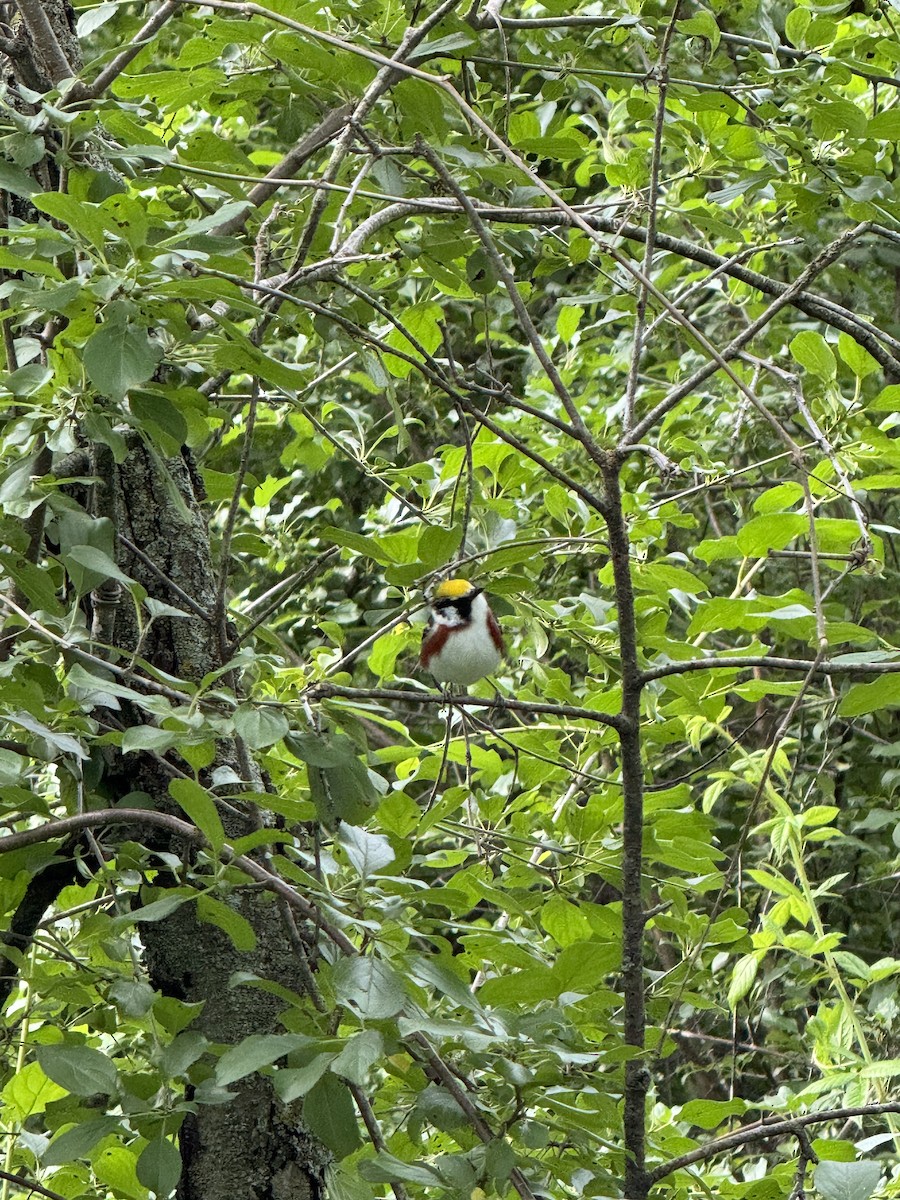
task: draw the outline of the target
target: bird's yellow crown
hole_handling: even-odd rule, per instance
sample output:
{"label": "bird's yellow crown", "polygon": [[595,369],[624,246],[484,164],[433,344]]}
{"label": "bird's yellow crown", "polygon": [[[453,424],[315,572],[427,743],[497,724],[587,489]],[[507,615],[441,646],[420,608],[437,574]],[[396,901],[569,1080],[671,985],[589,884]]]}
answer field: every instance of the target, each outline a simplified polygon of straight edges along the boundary
{"label": "bird's yellow crown", "polygon": [[459,599],[474,590],[472,585],[469,581],[459,578],[456,578],[444,581],[438,585],[433,594],[433,599]]}

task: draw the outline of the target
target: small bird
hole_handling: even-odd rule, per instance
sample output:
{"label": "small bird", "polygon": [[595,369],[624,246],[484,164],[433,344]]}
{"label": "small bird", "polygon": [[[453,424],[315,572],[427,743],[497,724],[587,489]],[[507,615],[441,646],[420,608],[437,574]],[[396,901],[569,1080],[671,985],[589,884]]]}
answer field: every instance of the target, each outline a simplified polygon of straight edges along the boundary
{"label": "small bird", "polygon": [[481,589],[464,579],[456,578],[441,582],[431,597],[429,619],[423,634],[420,656],[421,665],[439,682],[466,688],[496,669],[505,651],[501,629]]}

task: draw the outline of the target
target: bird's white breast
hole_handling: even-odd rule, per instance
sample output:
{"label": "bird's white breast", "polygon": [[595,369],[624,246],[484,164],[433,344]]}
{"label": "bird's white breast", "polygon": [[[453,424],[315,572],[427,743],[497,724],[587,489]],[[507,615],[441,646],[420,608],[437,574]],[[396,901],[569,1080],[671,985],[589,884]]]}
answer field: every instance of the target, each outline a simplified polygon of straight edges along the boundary
{"label": "bird's white breast", "polygon": [[447,621],[437,617],[439,623],[451,625],[452,631],[439,653],[433,656],[429,662],[429,669],[437,680],[463,687],[468,686],[492,672],[500,662],[500,654],[488,628],[487,617],[489,609],[485,596],[479,594],[474,598],[471,608],[471,622],[460,628],[453,620]]}

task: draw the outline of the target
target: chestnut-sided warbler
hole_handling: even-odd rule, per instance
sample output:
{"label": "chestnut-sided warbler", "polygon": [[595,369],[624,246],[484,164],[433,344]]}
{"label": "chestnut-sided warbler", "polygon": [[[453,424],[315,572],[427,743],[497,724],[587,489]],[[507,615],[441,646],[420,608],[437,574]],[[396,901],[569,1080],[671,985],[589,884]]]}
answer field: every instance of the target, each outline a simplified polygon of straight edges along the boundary
{"label": "chestnut-sided warbler", "polygon": [[499,625],[480,587],[476,587],[468,581],[456,578],[440,583],[431,597],[429,619],[423,634],[420,656],[420,663],[438,682],[467,687],[492,672],[497,666],[504,652],[504,643]]}

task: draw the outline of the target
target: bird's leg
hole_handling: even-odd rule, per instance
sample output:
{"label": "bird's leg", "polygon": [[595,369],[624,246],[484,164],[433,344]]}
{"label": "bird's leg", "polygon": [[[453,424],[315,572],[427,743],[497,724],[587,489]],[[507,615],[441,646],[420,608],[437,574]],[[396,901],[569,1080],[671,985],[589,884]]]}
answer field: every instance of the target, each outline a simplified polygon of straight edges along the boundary
{"label": "bird's leg", "polygon": [[472,783],[472,763],[470,739],[469,724],[465,710],[461,709],[461,720],[464,738],[465,754],[465,768],[466,766],[465,781],[467,790],[471,795]]}
{"label": "bird's leg", "polygon": [[452,700],[449,689],[441,687],[441,693],[447,705],[445,712],[445,728],[441,759],[433,786],[424,810],[426,814],[434,804],[441,786],[441,783],[446,771],[449,777],[449,747],[451,735],[452,715]]}

